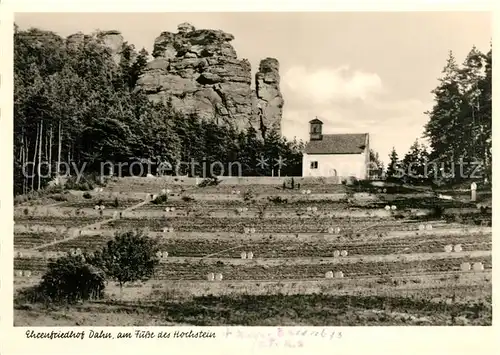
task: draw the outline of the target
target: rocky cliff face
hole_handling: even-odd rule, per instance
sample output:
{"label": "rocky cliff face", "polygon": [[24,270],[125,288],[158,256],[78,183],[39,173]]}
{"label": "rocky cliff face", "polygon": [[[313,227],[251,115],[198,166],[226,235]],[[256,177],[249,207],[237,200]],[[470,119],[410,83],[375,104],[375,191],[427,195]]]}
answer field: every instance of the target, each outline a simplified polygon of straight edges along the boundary
{"label": "rocky cliff face", "polygon": [[256,74],[255,79],[257,104],[259,111],[259,126],[267,128],[273,128],[281,132],[281,126],[282,110],[284,103],[280,90],[279,61],[273,58],[265,58],[260,63],[259,70]]}
{"label": "rocky cliff face", "polygon": [[[120,32],[112,30],[110,31],[102,31],[97,34],[97,37],[101,40],[104,45],[110,49],[113,60],[117,65],[120,61],[120,57],[124,39]],[[66,38],[66,43],[68,47],[72,47],[74,48],[79,46],[85,41],[85,35],[81,32],[79,32],[74,34],[70,35]]]}
{"label": "rocky cliff face", "polygon": [[111,51],[114,62],[118,64],[120,62],[121,56],[122,47],[124,43],[124,39],[119,31],[106,31],[98,33],[99,38],[103,41],[104,45],[108,47]]}
{"label": "rocky cliff face", "polygon": [[272,127],[280,129],[283,100],[279,88],[279,64],[276,59],[268,58],[261,61],[259,70],[255,78],[255,90],[252,89],[251,66],[247,59],[238,59],[236,52],[230,42],[234,39],[233,35],[217,30],[196,30],[192,25],[185,23],[178,26],[178,33],[164,32],[155,40],[153,54],[154,60],[150,62],[137,84],[137,89],[145,92],[152,101],[169,101],[176,110],[185,113],[196,113],[202,118],[215,121],[219,124],[231,124],[240,129],[244,129],[251,125],[258,130],[264,132]]}

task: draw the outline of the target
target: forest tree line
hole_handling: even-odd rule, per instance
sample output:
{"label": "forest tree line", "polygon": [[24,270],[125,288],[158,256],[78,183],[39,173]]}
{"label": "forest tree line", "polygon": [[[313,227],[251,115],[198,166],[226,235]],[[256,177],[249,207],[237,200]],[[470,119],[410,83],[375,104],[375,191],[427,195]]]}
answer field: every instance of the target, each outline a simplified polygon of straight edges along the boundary
{"label": "forest tree line", "polygon": [[434,99],[434,106],[427,113],[429,120],[424,128],[424,137],[429,141],[429,146],[424,145],[417,139],[406,153],[401,160],[394,148],[390,154],[386,177],[391,178],[401,178],[397,173],[398,169],[407,173],[411,169],[414,180],[418,179],[431,180],[435,179],[451,183],[472,179],[485,179],[491,183],[492,167],[492,50],[491,45],[488,53],[483,53],[475,47],[472,48],[461,65],[458,64],[454,54],[450,51],[438,85],[432,92]]}
{"label": "forest tree line", "polygon": [[[153,103],[140,91],[135,90],[137,81],[148,63],[148,52],[144,49],[138,51],[128,42],[123,43],[119,64],[115,63],[109,49],[103,44],[101,31],[86,36],[80,45],[68,45],[64,38],[52,32],[36,29],[20,30],[15,25],[14,38],[14,193],[19,194],[40,189],[58,174],[57,168],[63,161],[85,169],[87,173],[100,173],[102,162],[119,163],[146,161],[159,165],[163,162],[219,162],[227,164],[237,161],[242,165],[242,176],[272,175],[272,166],[258,166],[259,158],[266,157],[272,163],[281,156],[286,161],[280,172],[282,176],[300,176],[302,171],[302,152],[305,144],[296,140],[290,141],[273,131],[267,133],[264,140],[259,138],[259,133],[251,127],[242,132],[231,126],[220,126],[200,119],[195,112],[185,115],[175,112],[169,103]],[[399,158],[395,150],[391,152],[389,165],[384,169],[377,152],[370,152],[371,159],[378,167],[375,172],[378,177],[383,169],[387,178],[394,178],[396,169],[407,168],[410,163],[418,175],[429,162],[444,162],[444,172],[451,176],[457,168],[450,162],[481,162],[481,175],[491,178],[491,122],[492,50],[485,54],[473,47],[462,65],[458,65],[451,51],[438,86],[433,90],[434,106],[427,113],[429,120],[425,127],[425,136],[430,144],[427,148],[417,140],[403,158]],[[196,170],[196,175],[207,173]],[[454,180],[462,178],[456,173]]]}
{"label": "forest tree line", "polygon": [[272,166],[258,166],[257,161],[262,155],[272,161],[280,156],[287,162],[281,169],[281,175],[300,175],[303,143],[287,140],[276,132],[267,132],[265,140],[259,139],[259,133],[251,127],[242,132],[231,126],[223,126],[201,120],[194,112],[184,116],[173,109],[169,103],[151,103],[144,94],[135,90],[136,82],[147,64],[148,54],[145,49],[137,51],[132,44],[123,43],[120,63],[116,64],[109,49],[103,44],[100,31],[86,36],[80,45],[68,45],[64,38],[52,32],[37,29],[19,30],[16,25],[14,33],[14,185],[16,194],[25,193],[42,188],[58,173],[57,168],[63,161],[79,167],[85,166],[85,173],[100,173],[101,162],[122,163],[138,161],[148,161],[158,165],[163,162],[216,162],[227,163],[237,161],[241,163],[243,175],[271,175]]}

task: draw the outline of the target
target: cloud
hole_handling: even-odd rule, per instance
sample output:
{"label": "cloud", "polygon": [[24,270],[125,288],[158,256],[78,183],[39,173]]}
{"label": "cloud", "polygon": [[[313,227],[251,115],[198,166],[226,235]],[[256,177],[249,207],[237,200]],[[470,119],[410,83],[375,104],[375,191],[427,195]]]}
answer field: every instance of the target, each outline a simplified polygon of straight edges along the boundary
{"label": "cloud", "polygon": [[338,68],[319,68],[314,70],[310,70],[302,66],[294,66],[287,70],[282,77],[281,82],[282,89],[284,96],[295,104],[306,102],[313,105],[326,105],[334,103],[350,102],[360,100],[366,100],[374,94],[381,92],[383,88],[381,79],[377,74],[351,70],[348,66],[342,66]]}
{"label": "cloud", "polygon": [[424,112],[432,106],[432,102],[425,102],[411,97],[404,98],[404,94],[384,85],[380,76],[375,73],[369,73],[352,69],[348,66],[343,66],[336,68],[324,68],[311,69],[301,66],[295,66],[286,71],[281,80],[281,87],[285,101],[282,126],[282,133],[290,139],[294,137],[307,141],[309,137],[308,122],[316,116],[324,122],[323,128],[324,134],[335,133],[370,133],[370,146],[380,154],[381,159],[387,164],[389,152],[394,147],[401,158],[405,155],[413,141],[422,136],[424,126],[428,119]]}

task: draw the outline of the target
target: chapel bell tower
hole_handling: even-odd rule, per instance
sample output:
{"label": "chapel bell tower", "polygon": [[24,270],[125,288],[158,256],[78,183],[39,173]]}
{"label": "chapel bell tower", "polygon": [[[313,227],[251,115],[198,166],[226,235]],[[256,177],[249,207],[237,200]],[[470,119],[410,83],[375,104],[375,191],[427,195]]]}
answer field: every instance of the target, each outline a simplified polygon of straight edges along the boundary
{"label": "chapel bell tower", "polygon": [[322,138],[322,126],[323,122],[321,121],[316,117],[316,118],[312,120],[309,122],[310,126],[310,141],[317,140],[321,140]]}

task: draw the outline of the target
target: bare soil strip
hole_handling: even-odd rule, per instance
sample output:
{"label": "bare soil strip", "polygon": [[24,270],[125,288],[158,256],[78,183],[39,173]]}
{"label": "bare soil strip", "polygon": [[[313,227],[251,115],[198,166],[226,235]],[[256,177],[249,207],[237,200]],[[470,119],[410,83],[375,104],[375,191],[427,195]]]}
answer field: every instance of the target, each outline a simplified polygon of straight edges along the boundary
{"label": "bare soil strip", "polygon": [[[33,247],[32,250],[40,250],[40,249],[59,244],[63,242],[66,242],[70,240],[78,238],[80,235],[78,231],[74,231],[73,235],[70,236],[64,239],[62,239]],[[80,229],[97,229],[101,227],[101,226],[114,220],[113,218],[109,219],[95,223],[84,226]],[[122,211],[130,211],[140,207],[145,204],[149,202],[148,200],[141,202]]]}

